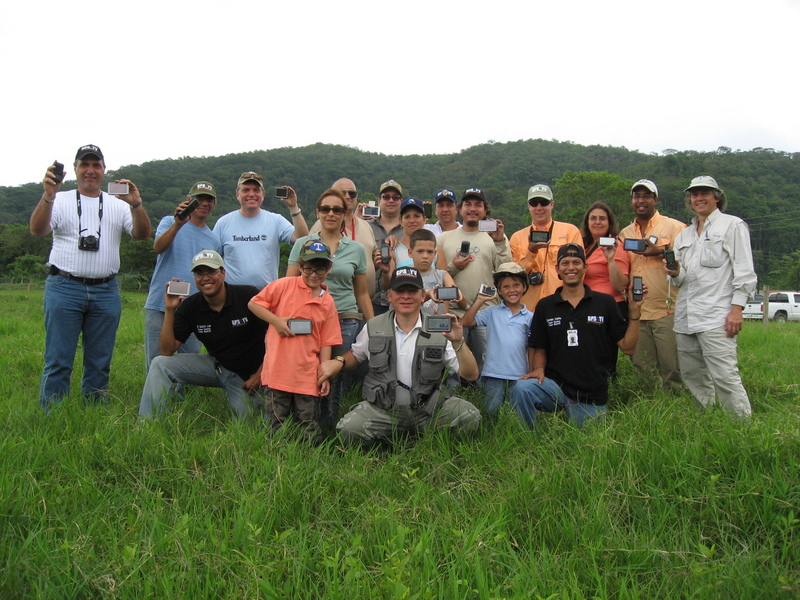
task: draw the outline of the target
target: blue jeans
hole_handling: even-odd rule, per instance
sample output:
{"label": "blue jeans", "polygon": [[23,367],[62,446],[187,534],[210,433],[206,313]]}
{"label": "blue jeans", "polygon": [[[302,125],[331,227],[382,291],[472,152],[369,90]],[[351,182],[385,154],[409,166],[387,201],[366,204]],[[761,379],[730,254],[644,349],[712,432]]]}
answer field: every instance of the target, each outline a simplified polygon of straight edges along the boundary
{"label": "blue jeans", "polygon": [[480,380],[484,395],[484,408],[488,416],[492,418],[496,417],[506,396],[510,396],[518,380],[509,380],[485,376],[482,376]]}
{"label": "blue jeans", "polygon": [[[160,346],[160,333],[165,313],[161,311],[153,309],[145,309],[145,349],[146,373],[149,372],[150,364],[154,358],[161,355]],[[201,353],[202,349],[202,344],[192,333],[189,338],[178,348],[178,353]]]}
{"label": "blue jeans", "polygon": [[[321,408],[320,425],[323,430],[332,429],[339,419],[340,402],[341,396],[351,388],[354,378],[354,373],[348,372],[343,372],[338,376],[330,381],[331,387],[327,402],[323,400]],[[339,319],[342,338],[342,344],[332,347],[332,357],[345,354],[351,347],[365,322],[357,319]]]}
{"label": "blue jeans", "polygon": [[168,400],[175,395],[178,384],[189,384],[199,386],[221,388],[225,390],[233,414],[240,418],[249,417],[261,408],[262,398],[259,394],[251,397],[242,387],[244,381],[240,376],[218,364],[212,356],[205,354],[178,354],[171,356],[158,356],[152,362],[141,397],[139,413],[140,417],[148,417],[168,411]]}
{"label": "blue jeans", "polygon": [[546,377],[541,385],[536,378],[517,381],[515,386],[511,393],[511,403],[518,416],[528,427],[532,428],[536,427],[537,411],[554,412],[559,408],[564,409],[569,420],[581,427],[587,419],[602,417],[606,411],[606,405],[595,405],[577,402],[566,396],[558,384]]}
{"label": "blue jeans", "polygon": [[44,295],[45,352],[40,391],[40,406],[46,413],[53,404],[59,402],[69,395],[71,375],[79,338],[82,334],[83,358],[83,374],[80,393],[88,400],[106,402],[110,368],[121,311],[121,301],[117,279],[97,285],[87,285],[59,275],[49,275],[46,280]]}

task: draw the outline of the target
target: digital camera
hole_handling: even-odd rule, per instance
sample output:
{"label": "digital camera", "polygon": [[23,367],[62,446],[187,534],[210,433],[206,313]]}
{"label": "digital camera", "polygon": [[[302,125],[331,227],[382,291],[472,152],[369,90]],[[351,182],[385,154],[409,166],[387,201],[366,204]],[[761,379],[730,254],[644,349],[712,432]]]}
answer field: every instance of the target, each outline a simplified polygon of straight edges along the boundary
{"label": "digital camera", "polygon": [[541,285],[544,281],[544,277],[545,279],[544,273],[536,271],[538,272],[533,272],[529,274],[528,278],[529,282],[529,285]]}
{"label": "digital camera", "polygon": [[99,251],[99,237],[92,235],[87,236],[80,236],[78,242],[78,246],[79,250],[86,251]]}

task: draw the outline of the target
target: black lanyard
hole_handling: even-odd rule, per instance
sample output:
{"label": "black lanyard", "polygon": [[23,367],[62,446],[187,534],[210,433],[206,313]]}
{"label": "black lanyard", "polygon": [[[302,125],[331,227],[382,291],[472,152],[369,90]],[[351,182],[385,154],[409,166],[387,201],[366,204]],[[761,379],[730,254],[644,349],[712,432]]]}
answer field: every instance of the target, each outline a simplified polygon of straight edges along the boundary
{"label": "black lanyard", "polygon": [[[100,191],[99,201],[98,220],[98,226],[97,237],[100,238],[102,220],[103,212],[103,195]],[[76,188],[77,209],[79,220],[79,234],[85,230],[81,226],[81,222],[82,210],[80,192]]]}

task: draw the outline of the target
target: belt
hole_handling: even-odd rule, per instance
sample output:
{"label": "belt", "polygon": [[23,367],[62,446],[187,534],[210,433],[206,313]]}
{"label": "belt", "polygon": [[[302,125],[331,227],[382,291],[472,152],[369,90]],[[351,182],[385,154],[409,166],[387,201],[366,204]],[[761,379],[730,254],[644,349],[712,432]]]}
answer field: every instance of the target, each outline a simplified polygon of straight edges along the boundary
{"label": "belt", "polygon": [[104,278],[95,278],[79,277],[58,268],[54,265],[50,265],[48,272],[51,275],[56,275],[65,277],[71,280],[79,282],[89,286],[105,283],[115,279],[116,274],[114,274]]}

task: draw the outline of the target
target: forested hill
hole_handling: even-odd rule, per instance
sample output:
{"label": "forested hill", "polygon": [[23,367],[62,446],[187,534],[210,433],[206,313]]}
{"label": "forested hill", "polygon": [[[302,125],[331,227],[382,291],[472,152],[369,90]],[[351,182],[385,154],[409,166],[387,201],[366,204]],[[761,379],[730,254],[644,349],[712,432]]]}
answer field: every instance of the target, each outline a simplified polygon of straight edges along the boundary
{"label": "forested hill", "polygon": [[[180,202],[195,181],[205,179],[217,184],[219,196],[215,218],[238,207],[233,193],[239,174],[250,169],[263,174],[268,188],[286,184],[295,187],[307,216],[318,194],[340,176],[354,179],[363,200],[374,199],[380,183],[393,178],[403,185],[404,194],[430,200],[438,188],[451,187],[458,193],[471,186],[483,189],[493,206],[493,216],[503,219],[509,234],[530,222],[525,201],[527,188],[536,183],[552,185],[556,197],[554,218],[578,224],[586,207],[595,200],[606,200],[617,212],[623,225],[632,220],[629,199],[630,185],[639,178],[653,179],[660,189],[660,212],[687,222],[690,217],[683,204],[683,190],[695,175],[712,174],[729,196],[729,213],[743,217],[750,225],[760,283],[800,289],[800,154],[761,148],[740,152],[723,147],[708,153],[668,150],[656,156],[614,147],[583,146],[569,142],[528,140],[514,142],[481,144],[455,154],[396,156],[367,152],[348,147],[324,144],[211,157],[168,159],[127,166],[108,173],[109,178],[129,177],[140,189],[154,225]],[[25,225],[42,190],[39,182],[16,187],[0,187],[0,228],[7,234],[0,243],[0,269],[7,269],[22,254],[40,254],[42,240],[27,240],[16,225]],[[269,194],[264,208],[286,212]],[[128,268],[138,271],[139,265],[128,264]]]}

